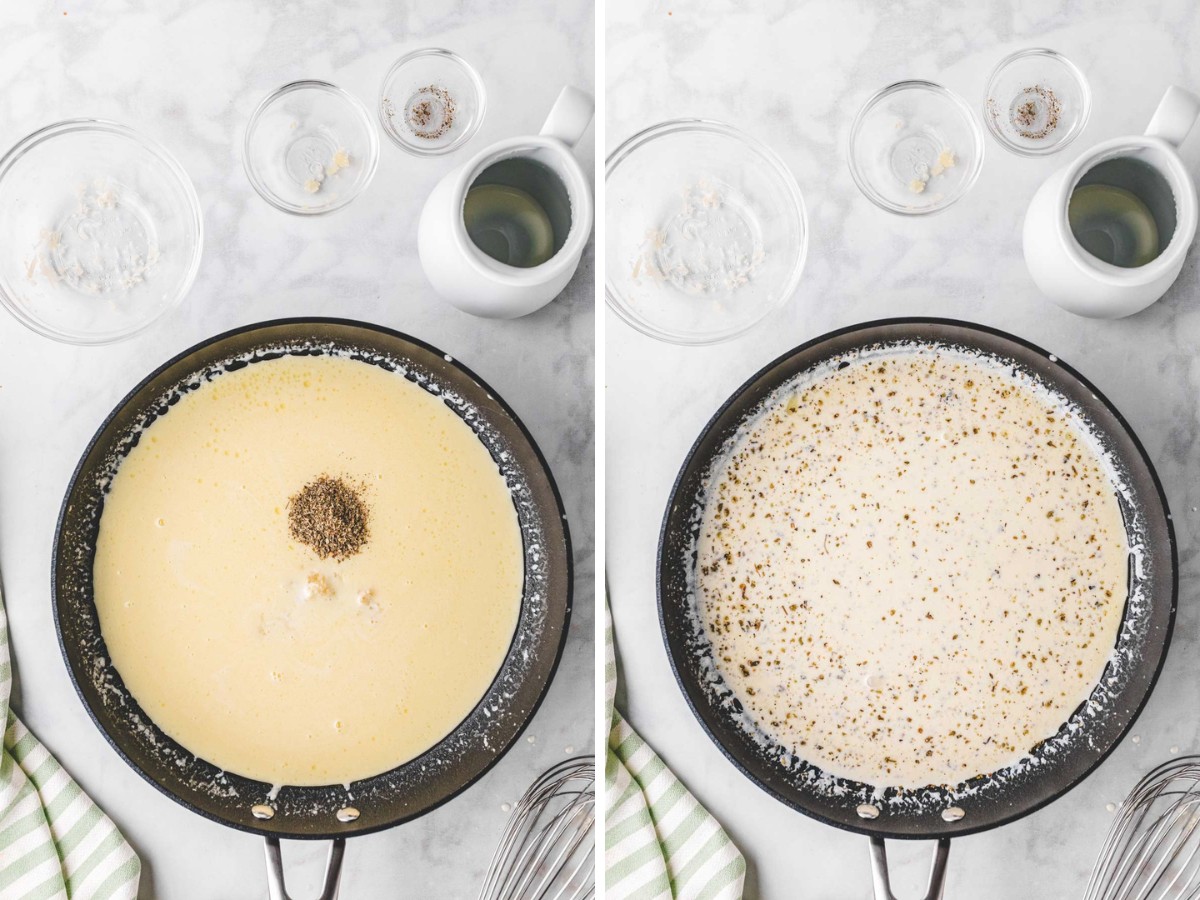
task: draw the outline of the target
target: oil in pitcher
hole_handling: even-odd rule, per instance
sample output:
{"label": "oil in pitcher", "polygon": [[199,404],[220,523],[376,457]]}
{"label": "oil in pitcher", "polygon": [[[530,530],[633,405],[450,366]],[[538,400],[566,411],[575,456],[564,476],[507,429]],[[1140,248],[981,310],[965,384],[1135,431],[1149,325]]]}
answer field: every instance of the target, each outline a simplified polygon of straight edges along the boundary
{"label": "oil in pitcher", "polygon": [[1123,268],[1137,268],[1148,264],[1159,256],[1175,228],[1175,206],[1173,194],[1165,179],[1152,167],[1131,157],[1117,157],[1100,163],[1086,174],[1072,192],[1068,208],[1068,223],[1075,238],[1087,253],[1106,263]]}
{"label": "oil in pitcher", "polygon": [[487,169],[467,191],[463,209],[464,226],[473,243],[486,255],[503,264],[519,268],[530,268],[543,264],[553,257],[561,245],[559,235],[570,228],[570,204],[561,181],[547,168],[529,159],[514,158],[499,162]]}

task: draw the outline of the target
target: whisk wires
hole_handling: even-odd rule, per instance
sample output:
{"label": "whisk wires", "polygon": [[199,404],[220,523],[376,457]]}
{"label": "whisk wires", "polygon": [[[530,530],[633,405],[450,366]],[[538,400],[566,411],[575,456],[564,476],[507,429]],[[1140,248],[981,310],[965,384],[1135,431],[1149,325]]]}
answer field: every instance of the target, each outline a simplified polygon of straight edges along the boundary
{"label": "whisk wires", "polygon": [[1200,900],[1200,757],[1184,757],[1159,766],[1143,778],[1121,805],[1094,868],[1084,900]]}
{"label": "whisk wires", "polygon": [[478,900],[592,900],[595,896],[595,767],[591,757],[576,757],[554,766],[533,783],[514,808],[492,861]]}

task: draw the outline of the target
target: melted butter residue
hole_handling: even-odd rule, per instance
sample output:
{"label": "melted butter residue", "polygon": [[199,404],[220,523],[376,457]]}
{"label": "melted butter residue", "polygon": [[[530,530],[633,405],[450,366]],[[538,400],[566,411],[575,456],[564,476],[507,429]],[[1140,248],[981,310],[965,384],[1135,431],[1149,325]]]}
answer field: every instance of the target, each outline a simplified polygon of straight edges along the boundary
{"label": "melted butter residue", "polygon": [[1114,647],[1127,591],[1128,542],[1110,471],[1065,406],[995,364],[947,348],[895,348],[853,361],[797,387],[760,413],[713,472],[698,539],[697,603],[719,672],[755,723],[775,743],[833,775],[881,787],[950,785],[1009,766],[1059,729],[1096,685]]}

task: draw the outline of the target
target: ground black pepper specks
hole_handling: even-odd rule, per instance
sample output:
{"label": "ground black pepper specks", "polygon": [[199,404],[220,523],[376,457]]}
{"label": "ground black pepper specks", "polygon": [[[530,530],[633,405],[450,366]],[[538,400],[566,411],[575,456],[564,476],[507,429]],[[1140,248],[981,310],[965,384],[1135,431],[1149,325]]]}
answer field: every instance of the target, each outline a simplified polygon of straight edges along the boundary
{"label": "ground black pepper specks", "polygon": [[898,348],[830,367],[778,395],[748,426],[711,477],[697,547],[697,602],[720,674],[755,723],[783,749],[834,774],[885,787],[953,784],[1001,769],[1054,733],[1091,691],[1112,651],[1127,589],[1126,538],[1112,480],[1079,423],[1029,378],[1000,364],[947,350]]}
{"label": "ground black pepper specks", "polygon": [[369,510],[361,495],[361,491],[343,479],[323,474],[289,498],[287,505],[289,532],[293,539],[308,546],[321,558],[331,558],[340,562],[358,553],[367,543],[369,536]]}

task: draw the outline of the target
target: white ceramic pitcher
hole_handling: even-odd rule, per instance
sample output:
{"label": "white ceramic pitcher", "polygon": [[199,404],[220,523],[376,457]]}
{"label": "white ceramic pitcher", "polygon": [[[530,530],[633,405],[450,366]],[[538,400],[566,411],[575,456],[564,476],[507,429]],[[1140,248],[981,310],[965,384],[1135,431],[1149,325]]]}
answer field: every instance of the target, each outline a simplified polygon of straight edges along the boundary
{"label": "white ceramic pitcher", "polygon": [[[1174,85],[1166,91],[1144,135],[1121,137],[1099,144],[1050,177],[1037,191],[1027,212],[1023,232],[1024,257],[1030,273],[1042,292],[1063,308],[1080,315],[1097,318],[1118,318],[1135,314],[1160,298],[1178,276],[1197,229],[1197,198],[1195,185],[1176,151],[1200,113],[1200,98]],[[1134,158],[1160,174],[1173,196],[1175,221],[1168,243],[1150,263],[1132,269],[1109,264],[1086,251],[1072,233],[1068,218],[1069,201],[1077,185],[1098,165],[1119,158]]]}
{"label": "white ceramic pitcher", "polygon": [[[595,105],[592,96],[570,86],[562,89],[539,135],[513,138],[493,144],[445,176],[428,197],[421,215],[417,245],[424,272],[438,294],[455,306],[474,315],[495,318],[515,318],[535,311],[557,297],[575,272],[592,228],[593,206],[590,185],[572,150],[592,119]],[[522,268],[501,263],[479,249],[468,234],[463,215],[466,194],[474,183],[497,165],[515,159],[537,164],[535,171],[560,181],[570,210],[550,211],[555,225],[555,255],[540,265]]]}

